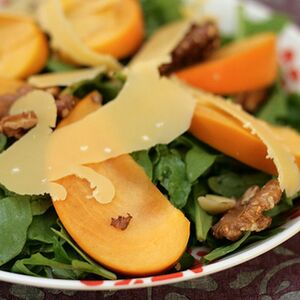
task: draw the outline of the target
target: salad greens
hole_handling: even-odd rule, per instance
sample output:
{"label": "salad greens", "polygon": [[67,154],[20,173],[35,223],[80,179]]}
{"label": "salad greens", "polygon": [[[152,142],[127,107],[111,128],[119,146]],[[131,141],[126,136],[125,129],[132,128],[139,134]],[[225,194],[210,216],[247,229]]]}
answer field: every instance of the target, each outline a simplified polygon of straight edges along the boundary
{"label": "salad greens", "polygon": [[146,32],[146,36],[148,37],[154,33],[161,26],[176,20],[182,18],[182,14],[181,10],[182,8],[183,0],[141,0],[141,2],[144,13]]}
{"label": "salad greens", "polygon": [[264,20],[256,21],[252,20],[246,16],[245,8],[242,5],[238,7],[237,15],[238,17],[238,23],[236,35],[236,39],[244,38],[256,34],[264,32],[269,32],[280,33],[286,25],[290,23],[289,17],[278,13],[274,13]]}
{"label": "salad greens", "polygon": [[[272,177],[255,170],[210,148],[188,134],[184,134],[167,145],[158,145],[148,150],[136,152],[131,154],[135,161],[144,168],[147,175],[175,207],[182,210],[191,222],[191,233],[189,245],[204,245],[214,249],[203,258],[208,262],[218,259],[240,248],[278,233],[281,229],[277,228],[284,220],[283,213],[292,208],[294,199],[284,196],[280,203],[267,213],[273,220],[271,228],[258,233],[246,232],[240,240],[233,242],[216,240],[210,232],[212,226],[221,216],[213,216],[202,209],[198,202],[198,197],[209,193],[229,197],[239,197],[250,187],[254,185],[262,186]],[[84,253],[79,248],[67,233],[59,221],[49,196],[21,196],[10,192],[0,185],[0,269],[35,276],[50,278],[80,279],[98,276],[109,279],[116,279],[116,275],[97,264]],[[300,94],[287,94],[279,80],[270,88],[268,101],[257,113],[257,117],[275,124],[284,124],[295,128],[300,131]],[[109,74],[101,73],[93,79],[84,80],[64,89],[63,93],[70,94],[81,99],[91,91],[98,90],[103,97],[104,104],[114,99],[122,88],[126,79],[122,73]],[[182,17],[181,7],[183,0],[141,0],[145,18],[147,38],[154,33],[159,27]],[[236,37],[222,37],[223,44],[264,31],[280,32],[289,21],[287,17],[280,15],[273,15],[265,21],[254,22],[246,17],[244,9],[240,8],[238,14],[239,25]],[[55,58],[50,58],[45,71],[56,72],[74,70],[73,66],[62,62]],[[184,270],[194,263],[193,257],[186,252],[182,257],[176,269]],[[12,142],[0,133],[0,154]]]}

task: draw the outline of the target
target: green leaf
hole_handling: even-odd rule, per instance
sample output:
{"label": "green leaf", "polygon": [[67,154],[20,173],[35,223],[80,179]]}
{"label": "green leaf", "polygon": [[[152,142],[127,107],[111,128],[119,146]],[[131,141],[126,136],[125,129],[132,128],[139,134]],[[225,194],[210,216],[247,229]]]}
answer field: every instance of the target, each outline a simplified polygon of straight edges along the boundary
{"label": "green leaf", "polygon": [[237,38],[243,38],[260,33],[265,32],[269,32],[280,33],[286,25],[287,26],[290,22],[289,17],[281,14],[273,14],[265,20],[259,21],[249,19],[246,15],[244,7],[242,5],[238,7],[237,15],[238,15]]}
{"label": "green leaf", "polygon": [[283,89],[279,81],[277,81],[266,104],[261,108],[257,114],[257,117],[270,123],[276,124],[280,123],[280,119],[284,118],[288,113],[288,100],[286,92]]}
{"label": "green leaf", "polygon": [[54,239],[56,236],[51,229],[56,223],[57,219],[57,216],[53,209],[51,209],[46,213],[42,215],[34,216],[31,224],[28,230],[28,239],[30,240],[34,240],[46,243],[53,243]]}
{"label": "green leaf", "polygon": [[208,254],[204,256],[204,260],[207,262],[210,262],[220,258],[238,249],[249,237],[251,233],[252,232],[246,232],[243,237],[239,240],[235,242],[228,245],[222,246],[213,250]]}
{"label": "green leaf", "polygon": [[294,128],[299,131],[300,131],[300,117],[299,119],[300,111],[300,94],[293,93],[288,96],[287,103],[287,110],[285,114],[283,114],[279,115],[279,123],[283,124],[284,125],[290,126]]}
{"label": "green leaf", "polygon": [[176,271],[186,270],[191,267],[192,267],[195,261],[195,258],[190,254],[186,252],[182,255],[182,256],[177,265],[176,266]]}
{"label": "green leaf", "polygon": [[263,186],[270,178],[270,176],[260,172],[257,172],[249,174],[238,174],[231,172],[227,172],[221,175],[208,178],[208,184],[211,190],[215,193],[225,197],[235,197],[237,198],[243,195],[244,192],[250,187],[254,185]]}
{"label": "green leaf", "polygon": [[50,57],[46,65],[46,68],[47,72],[61,72],[72,71],[78,69],[76,66],[63,62],[60,60],[56,58]]}
{"label": "green leaf", "polygon": [[7,142],[7,138],[4,134],[0,133],[0,153],[4,151],[6,148]]}
{"label": "green leaf", "polygon": [[187,176],[190,182],[194,182],[195,181],[203,174],[213,165],[215,161],[217,156],[211,154],[207,152],[203,149],[198,146],[199,147],[194,147],[187,152],[185,159]]}
{"label": "green leaf", "polygon": [[199,196],[204,196],[206,193],[206,189],[205,189],[199,184],[193,188],[194,212],[194,214],[197,240],[201,242],[205,241],[208,233],[213,224],[213,216],[210,215],[202,209],[197,200]]}
{"label": "green leaf", "polygon": [[74,259],[71,264],[67,264],[56,261],[52,259],[49,259],[39,253],[34,254],[29,258],[22,259],[17,261],[12,268],[12,272],[19,273],[27,274],[33,276],[40,276],[40,275],[31,271],[27,266],[43,266],[43,267],[47,266],[53,269],[66,270],[71,270],[69,271],[75,270],[88,273],[97,275],[102,276],[102,272],[99,271],[99,269],[85,262],[78,261]]}
{"label": "green leaf", "polygon": [[285,229],[281,228],[273,228],[271,229],[265,230],[261,232],[252,234],[245,242],[245,245],[251,244],[255,242],[261,241],[273,236],[283,231]]}
{"label": "green leaf", "polygon": [[47,195],[45,196],[41,196],[31,197],[30,203],[31,205],[32,215],[34,216],[38,215],[42,215],[52,206],[52,202],[51,198]]}
{"label": "green leaf", "polygon": [[141,150],[143,151],[138,151],[131,154],[131,155],[136,162],[144,169],[148,177],[152,180],[153,176],[153,167],[152,162],[149,155],[149,151],[147,150]]}
{"label": "green leaf", "polygon": [[171,152],[166,148],[166,153],[162,154],[158,163],[155,167],[154,172],[154,177],[167,191],[169,195],[171,203],[176,207],[180,209],[186,205],[188,197],[191,191],[191,184],[187,178],[185,164],[179,155],[175,153]]}
{"label": "green leaf", "polygon": [[146,34],[148,37],[154,33],[158,29],[162,26],[166,24],[181,19],[182,15],[181,11],[183,2],[182,0],[141,0],[142,7],[144,12],[144,16],[146,28]]}
{"label": "green leaf", "polygon": [[83,80],[76,83],[66,88],[63,92],[64,93],[72,94],[80,99],[84,97],[89,93],[95,90],[99,91],[102,95],[104,104],[114,99],[118,94],[122,88],[125,82],[125,78],[123,74],[119,73],[110,74],[102,73],[93,79]]}
{"label": "green leaf", "polygon": [[102,267],[94,262],[84,253],[75,245],[69,236],[63,228],[61,228],[61,231],[58,231],[52,228],[53,232],[56,234],[68,243],[83,259],[93,267],[93,269],[97,268],[97,274],[105,278],[114,280],[117,278],[115,274]]}
{"label": "green leaf", "polygon": [[29,199],[17,197],[8,197],[0,200],[0,262],[0,266],[11,260],[19,254],[24,246],[27,238],[27,230],[32,221],[32,217]]}
{"label": "green leaf", "polygon": [[293,201],[293,200],[297,199],[300,195],[299,191],[297,194],[296,194],[292,197],[288,197],[284,194],[282,197],[282,198],[278,204],[272,209],[266,212],[265,215],[270,217],[273,218],[289,210],[294,206]]}

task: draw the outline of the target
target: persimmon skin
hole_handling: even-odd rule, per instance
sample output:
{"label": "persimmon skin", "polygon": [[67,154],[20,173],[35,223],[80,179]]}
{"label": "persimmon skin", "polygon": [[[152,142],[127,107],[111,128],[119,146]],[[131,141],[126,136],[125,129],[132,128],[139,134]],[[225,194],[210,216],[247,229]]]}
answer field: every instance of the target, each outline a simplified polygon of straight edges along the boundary
{"label": "persimmon skin", "polygon": [[[197,138],[207,144],[225,154],[238,160],[247,165],[272,175],[278,175],[277,170],[272,159],[268,159],[267,148],[263,142],[256,136],[252,134],[249,130],[244,128],[240,122],[225,113],[200,104],[197,104],[189,131]],[[275,133],[290,150],[295,157],[295,161],[300,169],[300,134],[291,128],[280,126],[276,126],[269,125],[271,130]]]}
{"label": "persimmon skin", "polygon": [[228,95],[263,88],[273,83],[276,78],[278,69],[277,63],[276,44],[276,36],[272,33],[264,33],[239,41],[235,42],[218,50],[209,60],[191,66],[183,69],[175,73],[180,79],[191,85],[212,93],[223,95]]}
{"label": "persimmon skin", "polygon": [[[116,194],[111,203],[103,205],[85,197],[91,194],[91,188],[87,182],[74,176],[69,176],[58,181],[67,189],[68,195],[66,200],[52,202],[61,221],[68,232],[76,242],[88,255],[101,264],[118,273],[133,276],[146,276],[160,273],[170,268],[177,263],[186,248],[190,233],[190,224],[181,211],[175,208],[171,204],[154,185],[139,165],[128,155],[124,155],[99,163],[88,165],[94,170],[110,179],[115,187]],[[61,126],[65,126],[93,111],[93,105],[90,99],[85,99],[77,106]],[[121,230],[111,226],[111,218],[127,215],[127,212],[133,217],[125,231]],[[76,118],[71,116],[76,114]]]}
{"label": "persimmon skin", "polygon": [[91,8],[93,4],[87,1],[79,5],[75,5],[71,7],[65,6],[66,16],[82,40],[89,48],[98,53],[109,54],[119,59],[125,58],[135,53],[143,41],[144,37],[144,20],[141,6],[138,0],[123,0],[110,5],[105,9],[99,10]]}
{"label": "persimmon skin", "polygon": [[0,61],[0,77],[12,79],[24,79],[33,74],[37,73],[45,66],[48,56],[48,43],[45,35],[35,23],[29,18],[20,16],[0,15],[0,24],[2,31],[0,31],[0,37],[4,46],[5,46],[2,50]]}

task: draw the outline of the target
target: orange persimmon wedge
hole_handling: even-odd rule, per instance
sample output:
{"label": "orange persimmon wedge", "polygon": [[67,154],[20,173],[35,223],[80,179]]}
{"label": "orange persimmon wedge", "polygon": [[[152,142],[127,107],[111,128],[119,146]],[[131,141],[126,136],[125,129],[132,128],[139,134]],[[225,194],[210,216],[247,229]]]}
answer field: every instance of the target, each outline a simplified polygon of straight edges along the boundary
{"label": "orange persimmon wedge", "polygon": [[[195,111],[190,129],[190,131],[195,137],[223,153],[240,161],[252,167],[263,171],[270,174],[276,175],[277,171],[272,159],[267,159],[267,149],[264,143],[256,136],[252,134],[249,130],[245,129],[241,123],[232,117],[225,113],[204,105],[198,104]],[[300,169],[300,134],[293,130],[287,127],[271,127],[273,132],[289,149],[294,156],[297,164]]]}
{"label": "orange persimmon wedge", "polygon": [[0,14],[0,76],[7,78],[25,78],[40,71],[45,65],[48,55],[48,46],[46,38],[43,33],[30,18],[25,17]]}
{"label": "orange persimmon wedge", "polygon": [[[93,200],[85,198],[92,193],[89,184],[85,181],[74,176],[65,177],[58,182],[67,189],[68,195],[65,201],[54,201],[54,206],[61,221],[68,232],[80,247],[89,255],[98,262],[112,270],[124,274],[137,276],[154,274],[162,272],[175,264],[184,252],[189,238],[189,222],[185,217],[182,212],[173,207],[147,176],[142,168],[128,155],[124,155],[103,162],[90,165],[96,171],[110,179],[115,188],[116,195],[110,204],[100,204]],[[94,110],[94,106],[91,99],[87,98],[78,104],[70,115],[60,126],[64,126]],[[111,226],[111,219],[120,216],[126,217],[128,213],[133,217],[128,226],[124,231]]]}
{"label": "orange persimmon wedge", "polygon": [[124,58],[134,53],[143,41],[144,33],[144,28],[142,11],[138,0],[91,0],[87,1],[75,0],[64,0],[63,3],[66,16],[82,40],[88,47],[97,52],[112,55],[117,58]]}
{"label": "orange persimmon wedge", "polygon": [[263,33],[233,43],[220,49],[207,61],[193,65],[177,72],[176,75],[182,80],[194,86],[202,89],[206,91],[218,94],[232,94],[250,90],[254,90],[268,86],[274,81],[277,75],[276,36],[272,33]]}

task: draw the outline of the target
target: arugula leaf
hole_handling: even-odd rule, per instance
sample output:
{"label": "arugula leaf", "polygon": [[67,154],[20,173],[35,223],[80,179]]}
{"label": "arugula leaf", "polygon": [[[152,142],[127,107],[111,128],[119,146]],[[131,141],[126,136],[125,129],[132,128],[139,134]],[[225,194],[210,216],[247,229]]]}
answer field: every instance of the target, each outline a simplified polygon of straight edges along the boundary
{"label": "arugula leaf", "polygon": [[55,58],[51,57],[47,62],[46,67],[46,71],[49,72],[61,72],[72,71],[78,69],[76,66],[63,62],[57,58]]}
{"label": "arugula leaf", "polygon": [[31,196],[30,202],[31,206],[32,214],[34,216],[38,215],[42,215],[52,206],[52,202],[50,196],[46,195],[42,196]]}
{"label": "arugula leaf", "polygon": [[0,133],[0,153],[4,151],[6,148],[7,142],[7,138],[4,134]]}
{"label": "arugula leaf", "polygon": [[[40,274],[31,271],[29,267],[36,266],[47,266],[53,269],[66,270],[74,270],[102,276],[102,272],[96,267],[85,262],[80,261],[76,260],[72,260],[71,264],[62,263],[46,257],[39,253],[35,253],[31,257],[16,261],[16,262],[12,268],[12,272],[19,273],[27,274],[28,275],[40,277]],[[115,278],[109,278],[114,280]]]}
{"label": "arugula leaf", "polygon": [[264,32],[269,32],[280,33],[286,25],[290,23],[289,17],[284,15],[275,13],[265,20],[260,21],[256,21],[249,19],[246,15],[244,6],[238,6],[237,16],[238,14],[238,24],[237,28],[238,30],[236,36],[238,38],[242,38]]}
{"label": "arugula leaf", "polygon": [[187,269],[193,266],[194,262],[195,262],[195,258],[190,254],[186,252],[182,255],[182,256],[178,263],[175,267],[176,271],[186,270]]}
{"label": "arugula leaf", "polygon": [[197,240],[201,242],[206,240],[207,236],[208,233],[213,224],[213,216],[209,215],[207,212],[202,209],[197,200],[199,196],[204,196],[207,192],[207,191],[202,185],[198,184],[198,185],[194,186],[193,190],[194,212],[195,223]]}
{"label": "arugula leaf", "polygon": [[146,34],[148,38],[151,35],[161,26],[179,19],[182,18],[181,10],[183,2],[182,0],[141,0],[142,7],[144,12],[144,16],[146,28]]}
{"label": "arugula leaf", "polygon": [[[285,118],[288,114],[288,97],[286,93],[282,87],[278,79],[277,81],[273,88],[271,92],[271,94],[264,106],[261,108],[257,114],[257,117],[270,123],[277,124],[281,122],[278,120]],[[299,108],[298,112],[300,112],[300,105]],[[299,119],[298,116],[297,119]]]}
{"label": "arugula leaf", "polygon": [[30,205],[30,202],[28,198],[12,197],[8,197],[0,200],[0,262],[0,266],[6,263],[18,255],[22,250],[25,244],[27,237],[27,230],[32,221],[32,217]]}
{"label": "arugula leaf", "polygon": [[239,174],[231,172],[227,172],[218,176],[209,177],[208,184],[211,190],[215,193],[225,197],[235,197],[237,198],[243,195],[244,192],[250,187],[254,185],[263,186],[270,178],[270,176],[261,172],[257,172],[248,174]]}
{"label": "arugula leaf", "polygon": [[299,131],[300,131],[300,117],[299,119],[300,111],[300,94],[293,93],[288,96],[287,101],[287,108],[284,114],[279,115],[279,123],[292,127]]}
{"label": "arugula leaf", "polygon": [[278,204],[272,209],[266,212],[265,211],[265,215],[270,217],[273,218],[289,210],[291,210],[294,205],[293,201],[299,197],[300,196],[300,192],[299,192],[292,197],[287,197],[285,193],[282,197],[282,198]]}
{"label": "arugula leaf", "polygon": [[242,245],[243,245],[246,240],[247,240],[251,233],[252,232],[246,232],[243,237],[239,240],[233,243],[216,248],[213,250],[208,254],[204,256],[205,263],[213,261],[222,257],[236,250]]}
{"label": "arugula leaf", "polygon": [[132,153],[131,154],[131,155],[136,162],[141,166],[142,166],[146,173],[148,177],[152,180],[153,176],[153,165],[149,155],[149,151],[147,150],[141,150],[143,151],[139,151]]}
{"label": "arugula leaf", "polygon": [[213,165],[215,161],[217,156],[211,154],[207,152],[203,149],[198,146],[199,147],[194,147],[189,150],[186,155],[185,159],[187,176],[190,182],[194,182],[195,181],[203,174]]}
{"label": "arugula leaf", "polygon": [[184,162],[178,153],[170,151],[166,146],[160,145],[160,159],[158,163],[154,168],[154,181],[159,183],[166,189],[168,193],[170,198],[170,202],[176,207],[180,209],[186,205],[188,197],[191,191],[191,184],[188,179],[186,175],[185,163]]}
{"label": "arugula leaf", "polygon": [[87,94],[95,90],[99,91],[103,97],[104,104],[114,99],[118,94],[122,88],[125,82],[125,78],[123,74],[119,73],[115,73],[109,75],[105,73],[101,73],[93,79],[89,79],[80,81],[66,88],[63,92],[64,93],[72,94],[80,99],[84,98]]}
{"label": "arugula leaf", "polygon": [[[52,228],[52,231],[61,238],[69,244],[80,256],[82,258],[91,266],[88,268],[95,270],[97,269],[97,274],[105,278],[114,280],[115,279],[117,278],[115,274],[92,261],[88,256],[75,245],[65,230],[61,227],[61,231],[58,231]],[[95,271],[91,273],[94,273],[95,275]]]}
{"label": "arugula leaf", "polygon": [[57,220],[57,216],[53,209],[51,209],[46,213],[42,215],[34,216],[31,224],[28,230],[28,239],[30,240],[34,240],[46,243],[53,243],[53,239],[54,235],[50,228],[56,224]]}
{"label": "arugula leaf", "polygon": [[281,228],[271,228],[273,229],[268,229],[261,232],[252,234],[245,242],[244,245],[248,245],[252,243],[264,240],[277,234],[283,231],[285,229]]}

